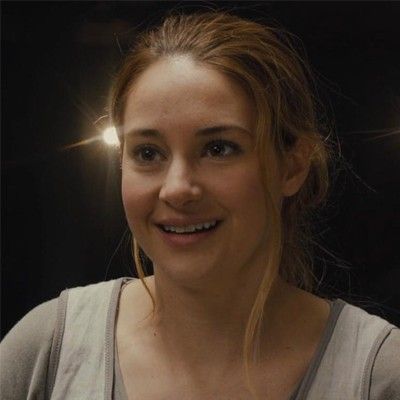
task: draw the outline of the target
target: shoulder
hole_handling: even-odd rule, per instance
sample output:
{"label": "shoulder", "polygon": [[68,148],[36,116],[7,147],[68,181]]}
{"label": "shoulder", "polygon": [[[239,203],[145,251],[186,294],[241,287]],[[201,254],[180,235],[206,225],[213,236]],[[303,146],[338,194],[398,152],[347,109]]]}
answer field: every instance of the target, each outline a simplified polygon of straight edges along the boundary
{"label": "shoulder", "polygon": [[349,374],[357,368],[362,378],[363,394],[363,398],[374,400],[388,400],[400,398],[400,330],[389,322],[378,316],[369,313],[358,307],[342,302],[344,303],[337,322],[336,333],[338,340],[343,343],[347,343],[346,353],[349,358]]}
{"label": "shoulder", "polygon": [[379,400],[400,399],[400,328],[393,328],[385,337],[382,342],[378,343],[378,348],[372,363],[371,381],[370,398],[372,400]]}
{"label": "shoulder", "polygon": [[338,315],[332,339],[336,340],[340,344],[344,344],[347,350],[352,350],[353,356],[359,356],[367,359],[364,360],[370,364],[372,359],[379,349],[391,331],[397,328],[386,320],[376,315],[371,314],[363,309],[340,300],[336,300]]}
{"label": "shoulder", "polygon": [[387,346],[394,352],[395,343],[390,340],[385,344],[389,334],[396,328],[387,321],[360,308],[347,303],[342,300],[338,299],[333,302],[330,316],[317,358],[317,366],[310,375],[305,386],[309,392],[311,398],[321,398],[321,394],[324,393],[324,399],[337,398],[338,390],[342,399],[353,398],[380,400],[393,400],[397,397],[370,397],[372,373],[375,384],[378,380],[387,387],[391,387],[395,374],[393,369],[392,377],[385,381],[378,376],[384,373],[376,360],[386,358],[382,350]]}
{"label": "shoulder", "polygon": [[83,323],[90,325],[90,322],[98,318],[104,314],[104,311],[110,308],[117,308],[117,304],[119,299],[121,288],[129,278],[120,278],[107,281],[103,281],[84,286],[80,286],[68,289],[63,292],[61,296],[66,304],[65,306],[68,310],[66,316],[66,323],[74,320],[79,323],[79,319]]}
{"label": "shoulder", "polygon": [[[122,287],[128,282],[133,279],[125,277],[123,278],[113,279],[111,280],[94,283],[83,286],[78,286],[71,288],[67,289],[64,291],[68,298],[74,297],[90,301],[99,300],[104,297],[104,293],[114,294],[118,294]],[[94,295],[97,298],[93,298]]]}
{"label": "shoulder", "polygon": [[363,358],[366,354],[373,353],[378,345],[386,336],[390,330],[396,327],[386,320],[376,315],[370,313],[361,308],[345,302],[339,299],[335,303],[335,307],[337,314],[337,318],[335,322],[334,333],[332,337],[338,344],[349,350],[355,355],[359,355]]}
{"label": "shoulder", "polygon": [[384,319],[380,317],[370,313],[361,308],[345,302],[340,299],[336,301],[339,303],[340,308],[342,308],[338,319],[338,325],[344,328],[357,330],[363,333],[374,335],[379,334],[382,330],[387,329],[394,326]]}
{"label": "shoulder", "polygon": [[351,357],[354,361],[354,356],[367,361],[367,357],[371,358],[371,354],[376,350],[376,346],[385,338],[389,331],[395,327],[387,321],[378,316],[369,313],[363,309],[345,302],[339,299],[334,302],[332,310],[333,317],[330,322],[332,330],[332,334],[330,338],[330,342],[335,344],[335,351],[333,355],[335,358],[337,355],[336,350],[342,350],[341,353]]}
{"label": "shoulder", "polygon": [[20,320],[10,331],[4,338],[0,345],[1,364],[0,373],[0,379],[2,390],[2,395],[6,399],[23,398],[27,398],[30,391],[35,388],[34,397],[39,399],[44,397],[46,377],[54,329],[57,316],[57,308],[58,300],[57,298],[41,304],[33,309]]}
{"label": "shoulder", "polygon": [[16,344],[28,343],[35,347],[51,340],[56,319],[58,298],[56,298],[38,305],[29,312],[14,326],[4,338],[1,344],[3,350]]}
{"label": "shoulder", "polygon": [[53,342],[59,343],[62,339],[67,309],[78,310],[73,316],[78,316],[80,321],[84,321],[86,325],[98,317],[96,313],[104,313],[104,309],[108,309],[111,296],[117,298],[123,278],[97,283],[85,286],[76,287],[63,291],[59,297],[38,305],[23,317],[10,331],[1,342],[0,347],[1,364],[0,369],[0,383],[2,390],[2,398],[7,399],[33,398],[38,399],[44,399],[47,382],[49,365],[53,362],[56,352],[52,353],[52,348],[56,347]]}

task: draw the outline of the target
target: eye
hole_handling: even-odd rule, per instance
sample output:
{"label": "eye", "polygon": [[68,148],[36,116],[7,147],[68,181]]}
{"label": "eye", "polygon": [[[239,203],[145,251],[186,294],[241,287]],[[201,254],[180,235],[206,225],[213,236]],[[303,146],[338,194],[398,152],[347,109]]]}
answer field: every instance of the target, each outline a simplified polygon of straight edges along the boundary
{"label": "eye", "polygon": [[163,159],[163,155],[153,146],[146,145],[142,145],[137,147],[132,151],[134,160],[141,164],[146,164],[160,161]]}
{"label": "eye", "polygon": [[223,140],[216,140],[211,142],[206,145],[205,150],[206,155],[213,157],[219,158],[228,157],[237,154],[241,153],[241,149],[239,145],[235,143],[229,141]]}

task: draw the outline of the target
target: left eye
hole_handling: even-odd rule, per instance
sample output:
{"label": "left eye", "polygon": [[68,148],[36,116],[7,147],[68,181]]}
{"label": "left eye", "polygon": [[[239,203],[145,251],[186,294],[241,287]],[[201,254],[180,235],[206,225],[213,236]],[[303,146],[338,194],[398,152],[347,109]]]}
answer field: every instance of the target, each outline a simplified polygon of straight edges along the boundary
{"label": "left eye", "polygon": [[225,157],[240,153],[241,151],[240,147],[235,143],[227,141],[214,141],[209,143],[208,143],[205,149],[206,156],[207,155],[208,155],[212,157]]}

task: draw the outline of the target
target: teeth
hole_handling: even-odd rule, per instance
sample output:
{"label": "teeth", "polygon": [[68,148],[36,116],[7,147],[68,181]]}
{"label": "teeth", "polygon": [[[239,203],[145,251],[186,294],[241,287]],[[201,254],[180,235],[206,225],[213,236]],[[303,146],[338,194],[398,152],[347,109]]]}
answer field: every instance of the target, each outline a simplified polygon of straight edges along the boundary
{"label": "teeth", "polygon": [[163,228],[165,231],[177,233],[193,233],[193,232],[202,230],[207,229],[216,225],[217,221],[213,221],[199,224],[182,227],[171,226],[163,225]]}

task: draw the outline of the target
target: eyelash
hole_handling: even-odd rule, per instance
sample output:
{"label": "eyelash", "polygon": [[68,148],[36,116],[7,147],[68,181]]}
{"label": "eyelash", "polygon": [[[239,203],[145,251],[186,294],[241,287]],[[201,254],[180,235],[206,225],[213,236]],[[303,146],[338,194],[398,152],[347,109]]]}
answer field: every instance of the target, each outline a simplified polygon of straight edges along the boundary
{"label": "eyelash", "polygon": [[242,152],[241,147],[237,144],[233,142],[224,140],[215,140],[208,143],[207,142],[206,148],[210,149],[210,148],[218,146],[228,146],[232,149],[231,150],[230,154],[223,156],[215,156],[219,158],[224,157],[228,157],[234,155],[239,154]]}
{"label": "eyelash", "polygon": [[157,152],[159,153],[157,149],[153,146],[147,145],[141,145],[134,149],[133,153],[133,158],[140,164],[147,164],[152,162],[154,160],[147,160],[141,159],[142,154],[143,156],[144,151],[149,151]]}
{"label": "eyelash", "polygon": [[[204,151],[203,150],[202,155],[206,155],[211,149],[216,150],[218,145],[221,150],[221,147],[230,147],[230,151],[229,154],[222,155],[211,155],[212,158],[223,158],[230,157],[242,153],[241,147],[237,144],[233,142],[224,140],[215,140],[206,144]],[[145,160],[141,157],[145,151],[153,151],[152,155],[154,156],[156,152],[157,154],[163,158],[165,158],[159,150],[155,146],[151,145],[139,145],[134,149],[133,153],[133,157],[138,163],[143,164],[148,164],[153,162],[155,160]],[[158,160],[157,162],[162,160]]]}

